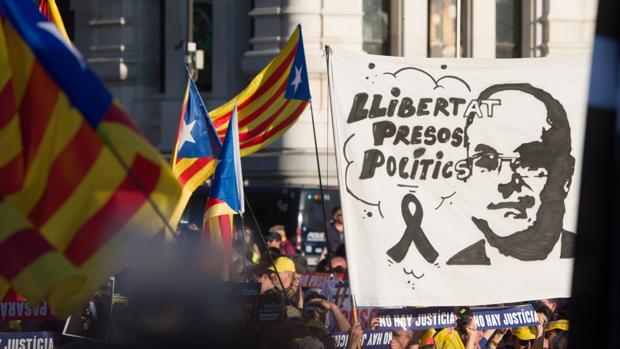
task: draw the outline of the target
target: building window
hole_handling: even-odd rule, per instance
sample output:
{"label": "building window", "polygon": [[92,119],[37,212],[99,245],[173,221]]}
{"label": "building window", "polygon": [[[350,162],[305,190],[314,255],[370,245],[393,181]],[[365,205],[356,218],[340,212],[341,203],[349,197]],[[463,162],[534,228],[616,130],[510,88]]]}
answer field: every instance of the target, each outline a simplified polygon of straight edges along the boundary
{"label": "building window", "polygon": [[389,37],[390,20],[389,18],[390,8],[389,4],[391,0],[363,0],[363,7],[364,12],[363,17],[363,49],[368,53],[382,55],[390,55],[390,46]]}
{"label": "building window", "polygon": [[195,42],[198,50],[202,50],[204,54],[204,68],[198,72],[198,76],[196,83],[200,90],[207,92],[212,90],[212,75],[213,37],[213,0],[194,0],[193,9],[193,42]]}
{"label": "building window", "polygon": [[496,0],[496,58],[515,58],[522,57],[522,8],[520,0]]}
{"label": "building window", "polygon": [[[429,5],[428,32],[429,36],[428,41],[429,44],[428,51],[428,57],[465,57],[469,56],[470,48],[470,16],[471,10],[469,1],[463,0],[429,0]],[[460,50],[459,55],[457,55],[457,50]],[[457,39],[460,44],[457,47]]]}

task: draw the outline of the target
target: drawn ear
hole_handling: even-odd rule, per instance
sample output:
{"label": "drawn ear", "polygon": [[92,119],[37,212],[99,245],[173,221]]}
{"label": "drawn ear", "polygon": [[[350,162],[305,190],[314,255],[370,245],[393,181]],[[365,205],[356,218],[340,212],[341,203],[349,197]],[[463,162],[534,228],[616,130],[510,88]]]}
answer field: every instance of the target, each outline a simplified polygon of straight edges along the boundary
{"label": "drawn ear", "polygon": [[563,189],[566,195],[567,194],[569,193],[570,187],[572,183],[572,177],[566,180],[564,184]]}

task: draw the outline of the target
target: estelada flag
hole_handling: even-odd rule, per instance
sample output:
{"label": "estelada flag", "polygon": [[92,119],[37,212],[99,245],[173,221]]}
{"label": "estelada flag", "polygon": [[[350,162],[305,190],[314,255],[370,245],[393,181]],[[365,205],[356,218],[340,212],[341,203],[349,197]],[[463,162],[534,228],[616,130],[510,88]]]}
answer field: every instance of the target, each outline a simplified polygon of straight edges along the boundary
{"label": "estelada flag", "polygon": [[39,12],[32,1],[0,0],[0,146],[0,256],[0,284],[5,288],[9,285],[33,304],[47,299],[56,313],[61,316],[80,308],[84,301],[112,274],[120,269],[146,238],[150,238],[163,229],[178,199],[180,186],[159,153],[142,136],[102,83],[88,67],[77,50],[66,41],[56,27]]}
{"label": "estelada flag", "polygon": [[172,153],[172,170],[182,187],[182,193],[174,213],[171,218],[171,222],[176,223],[182,215],[183,211],[193,192],[209,178],[214,172],[221,146],[221,142],[208,114],[206,107],[192,79],[188,75],[188,80],[181,109],[176,143]]}
{"label": "estelada flag", "polygon": [[243,185],[237,124],[237,111],[235,104],[233,111],[212,183],[205,208],[203,236],[203,243],[221,248],[226,255],[227,275],[232,269],[233,214],[243,214],[244,210]]}
{"label": "estelada flag", "polygon": [[60,12],[57,7],[55,0],[40,0],[39,7],[40,12],[52,22],[56,25],[59,31],[68,42],[71,42],[66,31]]}
{"label": "estelada flag", "polygon": [[214,110],[210,111],[210,115],[220,137],[224,136],[235,104],[238,103],[239,131],[240,151],[242,156],[250,155],[278,139],[287,130],[294,124],[305,109],[311,97],[309,88],[306,62],[300,25],[299,24],[281,51],[250,83],[245,89],[230,101]]}

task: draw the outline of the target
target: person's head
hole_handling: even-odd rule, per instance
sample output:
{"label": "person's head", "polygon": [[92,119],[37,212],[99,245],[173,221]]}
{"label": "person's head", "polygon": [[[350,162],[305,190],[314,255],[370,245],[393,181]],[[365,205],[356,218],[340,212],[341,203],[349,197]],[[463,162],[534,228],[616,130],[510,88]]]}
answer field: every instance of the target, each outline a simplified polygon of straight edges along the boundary
{"label": "person's head", "polygon": [[281,235],[276,232],[274,232],[270,231],[265,237],[266,244],[269,249],[274,248],[279,250],[281,247],[282,242],[282,238]]}
{"label": "person's head", "polygon": [[390,341],[390,349],[403,349],[407,348],[411,341],[413,337],[413,332],[410,330],[396,330],[392,332],[392,338]]}
{"label": "person's head", "polygon": [[340,206],[335,206],[332,210],[332,219],[335,223],[342,224],[343,222],[342,214],[342,210]]}
{"label": "person's head", "polygon": [[274,288],[274,284],[270,276],[271,272],[269,269],[269,265],[265,262],[262,262],[252,267],[251,271],[251,275],[255,282],[259,283],[261,287],[260,292],[261,295]]}
{"label": "person's head", "polygon": [[470,338],[470,336],[474,336],[473,340],[477,345],[482,337],[482,331],[478,331],[476,328],[475,320],[468,308],[464,313],[459,316],[456,322],[456,328],[463,343],[467,343]]}
{"label": "person's head", "polygon": [[533,343],[536,338],[537,331],[535,327],[522,326],[524,327],[512,328],[512,334],[516,339],[516,348],[521,349],[530,349]]}
{"label": "person's head", "polygon": [[544,336],[547,340],[550,343],[558,334],[569,331],[569,321],[564,319],[559,319],[561,320],[551,321],[546,323],[545,329]]}
{"label": "person's head", "polygon": [[246,244],[252,244],[253,242],[254,231],[248,226],[244,226],[243,231],[243,239]]}
{"label": "person's head", "polygon": [[317,292],[310,292],[310,294],[305,296],[304,301],[303,318],[305,322],[312,320],[318,321],[325,324],[327,320],[328,309],[327,309],[321,304],[320,300],[327,300],[327,298],[321,294]]}
{"label": "person's head", "polygon": [[282,225],[273,225],[269,230],[269,234],[270,234],[274,233],[279,235],[281,241],[285,241],[286,239],[286,234],[285,227]]}
{"label": "person's head", "polygon": [[555,310],[555,304],[551,304],[546,302],[544,302],[548,300],[541,300],[533,303],[536,312],[543,315],[545,320],[546,321],[550,321],[554,319],[555,318],[555,314],[553,310],[554,308]]}
{"label": "person's head", "polygon": [[[282,285],[286,289],[290,287],[295,277],[296,270],[294,262],[290,258],[282,256],[275,259],[274,263],[275,267],[271,265],[267,270],[271,272],[270,277],[276,289],[282,290]],[[278,275],[275,275],[276,271]]]}
{"label": "person's head", "polygon": [[335,256],[331,258],[330,263],[330,272],[339,273],[346,273],[347,269],[347,262],[345,258],[340,256]]}
{"label": "person's head", "polygon": [[[480,118],[472,114],[466,119],[465,136],[465,145],[467,152],[467,163],[471,170],[470,176],[465,179],[482,199],[479,207],[474,207],[473,221],[485,235],[491,244],[501,249],[506,248],[511,256],[526,260],[544,259],[552,249],[560,235],[565,211],[564,200],[567,196],[575,166],[575,160],[571,155],[571,142],[570,127],[565,109],[555,98],[545,91],[527,83],[494,85],[481,92],[479,100],[500,99],[501,105],[494,105],[492,116]],[[498,246],[498,240],[502,240],[507,246]],[[506,241],[505,236],[514,239]]]}

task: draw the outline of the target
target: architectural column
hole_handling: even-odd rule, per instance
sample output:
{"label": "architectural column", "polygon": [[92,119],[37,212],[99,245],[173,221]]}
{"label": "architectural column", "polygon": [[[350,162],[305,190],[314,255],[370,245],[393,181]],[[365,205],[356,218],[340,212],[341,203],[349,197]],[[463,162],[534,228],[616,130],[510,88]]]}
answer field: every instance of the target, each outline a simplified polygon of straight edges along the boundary
{"label": "architectural column", "polygon": [[[244,54],[243,63],[243,71],[250,75],[254,75],[268,63],[279,51],[297,25],[301,24],[317,131],[317,141],[320,157],[323,182],[333,186],[337,184],[332,132],[328,118],[326,62],[323,53],[323,45],[329,45],[338,50],[362,50],[362,0],[321,1],[293,0],[256,0],[254,9],[249,12],[254,20],[254,37],[250,39],[252,49]],[[244,172],[251,184],[270,183],[279,182],[292,185],[318,185],[314,145],[309,107],[296,123],[283,137],[257,154],[243,159]],[[274,179],[274,173],[280,177]]]}

